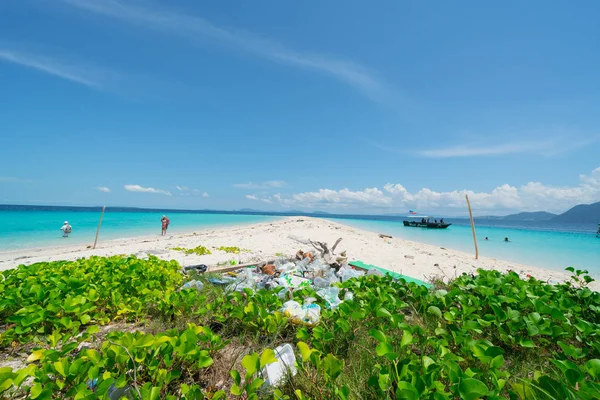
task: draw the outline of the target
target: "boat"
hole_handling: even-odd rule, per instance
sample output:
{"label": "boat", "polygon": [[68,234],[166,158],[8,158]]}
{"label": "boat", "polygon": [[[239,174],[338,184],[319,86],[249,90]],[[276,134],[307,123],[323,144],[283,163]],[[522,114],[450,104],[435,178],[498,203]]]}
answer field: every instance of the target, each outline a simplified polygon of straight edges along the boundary
{"label": "boat", "polygon": [[600,224],[598,224],[598,229],[596,235],[597,238],[600,238]]}
{"label": "boat", "polygon": [[451,223],[446,223],[439,221],[441,222],[431,222],[431,217],[427,216],[411,216],[407,218],[415,218],[415,220],[404,220],[402,224],[406,227],[412,227],[432,229],[445,229],[452,225]]}

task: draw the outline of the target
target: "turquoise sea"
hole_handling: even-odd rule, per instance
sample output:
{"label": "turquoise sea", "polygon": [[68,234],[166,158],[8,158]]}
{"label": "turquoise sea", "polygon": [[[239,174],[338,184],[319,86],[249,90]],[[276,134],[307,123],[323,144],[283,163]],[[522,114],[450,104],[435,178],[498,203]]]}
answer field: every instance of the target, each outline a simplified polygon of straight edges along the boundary
{"label": "turquoise sea", "polygon": [[[600,277],[600,239],[595,237],[596,224],[577,225],[523,222],[512,222],[483,220],[476,222],[480,255],[551,269],[562,270],[569,266],[581,269],[587,269],[594,275]],[[100,214],[100,208],[62,207],[0,206],[0,250],[11,250],[72,244],[89,244],[93,242]],[[171,220],[169,234],[185,233],[208,228],[273,221],[290,214],[168,210],[164,211],[118,208],[107,208],[102,225],[99,241],[136,236],[160,235],[162,214],[167,214]],[[378,233],[384,233],[406,239],[458,250],[474,253],[471,230],[468,219],[446,219],[452,226],[445,230],[431,230],[415,228],[407,228],[402,225],[402,217],[390,217],[355,215],[313,215]],[[73,227],[73,232],[68,239],[63,239],[59,229],[66,219]],[[509,244],[503,241],[504,237],[510,238]]]}
{"label": "turquoise sea", "polygon": [[[569,266],[579,269],[586,269],[600,280],[600,239],[595,236],[597,225],[593,224],[555,224],[539,222],[510,222],[485,220],[476,222],[476,231],[480,256],[490,257],[549,269],[562,270]],[[463,219],[444,219],[453,223],[447,230],[436,230],[404,227],[401,221],[382,221],[348,220],[345,224],[379,233],[384,233],[405,239],[467,252],[474,254],[474,246],[470,222]],[[509,243],[503,241],[505,237],[509,237]]]}
{"label": "turquoise sea", "polygon": [[[72,244],[93,244],[100,216],[100,211],[80,211],[71,208],[51,211],[29,211],[13,210],[9,211],[0,209],[0,224],[3,228],[0,232],[0,250],[12,250],[26,248],[57,246]],[[112,211],[108,208],[104,216],[98,241],[138,236],[161,235],[161,218],[164,212],[136,212]],[[213,227],[219,227],[272,221],[278,218],[274,216],[233,214],[167,213],[171,221],[167,234],[180,234]],[[68,221],[73,228],[72,234],[67,238],[63,238],[60,229],[64,221]]]}

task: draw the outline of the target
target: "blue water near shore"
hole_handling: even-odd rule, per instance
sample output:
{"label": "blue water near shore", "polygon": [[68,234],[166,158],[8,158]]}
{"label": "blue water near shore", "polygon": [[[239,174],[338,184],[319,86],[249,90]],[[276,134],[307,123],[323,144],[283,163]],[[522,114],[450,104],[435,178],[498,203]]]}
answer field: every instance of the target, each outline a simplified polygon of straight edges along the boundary
{"label": "blue water near shore", "polygon": [[[549,269],[562,270],[569,266],[581,269],[587,269],[594,275],[600,278],[600,239],[595,237],[596,224],[554,224],[547,222],[516,222],[481,220],[476,222],[480,255]],[[11,250],[75,244],[89,244],[93,243],[100,213],[99,208],[57,207],[0,206],[0,250]],[[171,220],[169,234],[185,233],[210,228],[274,221],[287,214],[199,211],[120,209],[115,207],[106,209],[99,240],[105,240],[138,236],[159,235],[161,227],[160,221],[162,214],[167,213]],[[401,217],[377,216],[359,216],[313,215],[379,233],[384,233],[405,239],[473,253],[473,243],[469,221],[464,219],[446,219],[452,226],[445,230],[433,230],[403,227]],[[59,228],[66,219],[73,227],[73,232],[69,238],[63,240]],[[510,238],[509,244],[503,241],[504,237]]]}
{"label": "blue water near shore", "polygon": [[[595,236],[597,224],[555,224],[548,222],[514,222],[482,220],[476,222],[476,231],[480,255],[549,269],[560,270],[572,266],[577,269],[587,269],[594,277],[600,277],[600,239]],[[447,230],[441,230],[403,227],[402,221],[360,221],[356,220],[344,222],[355,227],[380,233],[384,233],[405,239],[467,252],[474,254],[474,247],[470,222],[462,219],[448,219],[444,221],[454,223]],[[506,236],[511,242],[503,241]]]}
{"label": "blue water near shore", "polygon": [[[13,250],[17,249],[67,245],[72,244],[89,244],[93,243],[100,216],[100,211],[79,211],[70,209],[51,211],[12,211],[0,210],[0,250]],[[99,240],[105,240],[138,236],[160,235],[162,212],[114,212],[107,209],[102,223]],[[167,234],[179,234],[209,228],[258,223],[278,220],[276,216],[232,214],[221,214],[178,213],[169,215],[171,222]],[[73,227],[73,231],[69,238],[62,238],[61,226],[64,221],[68,221]]]}

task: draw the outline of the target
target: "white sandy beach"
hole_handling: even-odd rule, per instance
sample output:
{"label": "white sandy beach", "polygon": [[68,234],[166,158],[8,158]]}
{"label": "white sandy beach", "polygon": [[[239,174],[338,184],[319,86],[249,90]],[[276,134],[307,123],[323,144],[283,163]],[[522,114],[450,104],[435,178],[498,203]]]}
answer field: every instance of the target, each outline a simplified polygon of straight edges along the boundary
{"label": "white sandy beach", "polygon": [[[235,227],[199,230],[195,233],[177,235],[137,237],[100,242],[95,250],[87,249],[85,245],[76,245],[0,252],[0,270],[13,268],[21,264],[30,264],[42,261],[73,260],[84,257],[132,254],[142,257],[151,254],[165,260],[176,260],[183,266],[206,263],[211,269],[235,259],[238,263],[253,262],[273,258],[279,253],[292,256],[300,249],[307,250],[311,248],[297,241],[309,239],[333,244],[339,237],[343,238],[335,253],[346,250],[350,261],[358,260],[422,280],[428,280],[434,276],[447,280],[457,275],[474,272],[479,268],[503,271],[512,270],[518,273],[524,278],[529,274],[541,280],[553,282],[566,280],[569,276],[564,272],[549,270],[486,257],[475,260],[474,255],[441,247],[395,238],[382,240],[377,233],[365,231],[327,220],[307,217],[288,217],[280,221]],[[208,247],[214,254],[204,256],[188,255],[171,249],[175,247],[192,248],[200,245]],[[237,246],[251,251],[237,255],[214,250],[218,246]]]}

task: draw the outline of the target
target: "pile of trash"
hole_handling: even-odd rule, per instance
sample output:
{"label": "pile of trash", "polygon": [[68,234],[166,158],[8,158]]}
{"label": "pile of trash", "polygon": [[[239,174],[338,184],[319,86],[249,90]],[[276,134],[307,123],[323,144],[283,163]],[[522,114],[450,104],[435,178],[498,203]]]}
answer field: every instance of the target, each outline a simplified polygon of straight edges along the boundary
{"label": "pile of trash", "polygon": [[333,284],[364,275],[364,272],[355,270],[346,264],[338,265],[332,265],[325,262],[322,258],[313,256],[312,253],[299,251],[294,259],[282,257],[271,262],[261,263],[254,267],[243,268],[237,271],[223,274],[223,279],[230,282],[226,290],[243,291],[246,287],[253,290],[262,289],[273,289],[279,287],[286,289],[280,292],[283,298],[287,292],[306,287],[312,287],[316,290],[330,288]]}
{"label": "pile of trash", "polygon": [[[340,299],[340,288],[335,284],[364,275],[366,273],[354,269],[347,264],[348,259],[344,251],[336,257],[329,252],[315,256],[313,252],[300,250],[296,254],[295,258],[285,257],[232,271],[223,272],[220,277],[208,279],[211,283],[225,286],[225,291],[236,291],[241,292],[245,289],[253,290],[283,288],[278,294],[282,299],[290,298],[289,293],[307,287],[312,287],[318,296],[324,300],[328,308],[334,309],[345,300],[353,299],[353,293],[348,291],[343,292],[343,299]],[[321,309],[314,298],[306,298],[303,305],[293,300],[287,301],[282,308],[282,312],[295,323],[313,326],[319,322]],[[200,291],[203,287],[201,281],[190,281],[185,284],[183,288],[195,288]]]}

